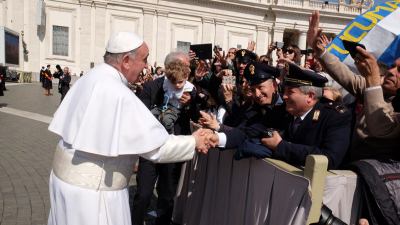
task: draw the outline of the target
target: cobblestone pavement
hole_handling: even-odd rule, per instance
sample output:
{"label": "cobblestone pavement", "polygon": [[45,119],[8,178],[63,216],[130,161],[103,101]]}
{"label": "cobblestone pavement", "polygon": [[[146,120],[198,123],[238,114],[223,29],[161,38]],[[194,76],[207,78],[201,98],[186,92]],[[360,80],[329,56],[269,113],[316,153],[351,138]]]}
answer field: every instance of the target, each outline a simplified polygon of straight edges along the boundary
{"label": "cobblestone pavement", "polygon": [[[60,96],[57,92],[52,96],[43,96],[43,90],[38,83],[17,85],[6,84],[8,90],[4,92],[5,96],[0,96],[0,225],[22,225],[27,224],[38,225],[47,224],[47,219],[49,208],[48,180],[53,154],[58,137],[47,130],[48,123],[39,121],[34,118],[31,113],[39,114],[50,118],[55,111],[60,101]],[[10,110],[25,112],[23,117],[10,113],[5,113],[5,111]]]}
{"label": "cobblestone pavement", "polygon": [[[50,206],[48,188],[48,182],[54,150],[59,138],[54,134],[48,131],[47,127],[60,102],[60,94],[53,89],[53,96],[45,96],[44,92],[39,83],[23,84],[6,83],[7,91],[4,92],[5,96],[0,96],[0,225],[42,225],[46,224]],[[134,175],[131,180],[130,185],[136,185]],[[54,83],[52,87],[56,87]]]}

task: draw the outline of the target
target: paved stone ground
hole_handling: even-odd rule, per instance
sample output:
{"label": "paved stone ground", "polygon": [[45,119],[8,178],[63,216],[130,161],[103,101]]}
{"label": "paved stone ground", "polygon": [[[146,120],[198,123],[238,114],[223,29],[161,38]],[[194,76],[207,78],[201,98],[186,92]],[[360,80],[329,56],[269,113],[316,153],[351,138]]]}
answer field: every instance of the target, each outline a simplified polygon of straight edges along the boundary
{"label": "paved stone ground", "polygon": [[38,83],[17,85],[7,84],[7,91],[5,91],[5,96],[0,96],[0,209],[0,225],[20,225],[27,224],[38,225],[47,224],[47,219],[49,208],[48,179],[55,146],[59,138],[47,130],[48,124],[43,122],[24,117],[2,112],[1,110],[9,108],[21,110],[41,114],[47,116],[52,116],[58,106],[60,100],[60,96],[57,92],[52,96],[43,96],[43,90]]}
{"label": "paved stone ground", "polygon": [[[57,108],[60,101],[60,94],[53,90],[53,96],[45,96],[44,92],[39,83],[23,84],[6,83],[6,87],[5,96],[0,96],[0,225],[42,225],[46,224],[50,206],[48,188],[48,181],[55,147],[59,138],[54,134],[48,131],[48,124]],[[135,176],[133,176],[130,183],[131,185],[135,185]]]}

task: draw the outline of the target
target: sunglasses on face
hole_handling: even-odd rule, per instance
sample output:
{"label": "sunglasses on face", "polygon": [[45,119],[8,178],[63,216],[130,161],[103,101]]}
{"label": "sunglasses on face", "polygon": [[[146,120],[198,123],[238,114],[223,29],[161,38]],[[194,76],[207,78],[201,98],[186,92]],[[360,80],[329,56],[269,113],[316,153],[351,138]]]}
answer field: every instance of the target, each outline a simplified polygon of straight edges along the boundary
{"label": "sunglasses on face", "polygon": [[284,51],[286,52],[285,53],[291,54],[295,52],[294,51],[293,49],[288,49]]}
{"label": "sunglasses on face", "polygon": [[400,73],[400,65],[392,64],[394,65],[391,65],[390,69],[396,68],[398,73]]}

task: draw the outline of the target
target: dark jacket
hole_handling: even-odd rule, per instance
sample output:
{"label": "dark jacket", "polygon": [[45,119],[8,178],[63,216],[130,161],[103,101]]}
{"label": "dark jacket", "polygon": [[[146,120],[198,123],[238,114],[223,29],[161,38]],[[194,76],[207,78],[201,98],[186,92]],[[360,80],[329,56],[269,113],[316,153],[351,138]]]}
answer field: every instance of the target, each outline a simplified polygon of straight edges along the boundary
{"label": "dark jacket", "polygon": [[329,161],[328,168],[333,169],[338,168],[341,164],[344,157],[349,147],[351,130],[351,113],[343,107],[333,104],[325,104],[317,103],[300,124],[295,133],[291,132],[290,126],[286,129],[281,142],[273,153],[274,157],[295,165],[304,165],[307,155],[312,154],[321,154],[327,156]]}
{"label": "dark jacket", "polygon": [[240,125],[235,128],[228,128],[222,125],[220,131],[225,133],[227,137],[226,148],[235,148],[242,144],[246,139],[255,138],[260,139],[265,136],[263,132],[268,128],[272,128],[279,131],[285,130],[289,122],[289,116],[285,108],[285,104],[280,100],[273,106],[261,106],[254,104],[245,111],[241,117],[241,121]]}
{"label": "dark jacket", "polygon": [[66,94],[69,90],[70,89],[71,75],[68,74],[68,75],[63,74],[59,79],[59,83],[60,93],[65,96]]}

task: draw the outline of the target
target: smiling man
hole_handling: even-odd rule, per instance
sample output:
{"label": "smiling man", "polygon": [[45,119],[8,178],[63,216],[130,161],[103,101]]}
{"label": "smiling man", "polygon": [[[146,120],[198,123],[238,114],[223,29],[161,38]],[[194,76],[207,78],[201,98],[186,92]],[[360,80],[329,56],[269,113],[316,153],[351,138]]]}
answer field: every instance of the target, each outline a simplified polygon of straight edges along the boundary
{"label": "smiling man", "polygon": [[288,125],[288,116],[286,112],[284,103],[278,92],[278,85],[275,79],[279,76],[280,72],[277,68],[258,62],[249,62],[243,71],[244,77],[250,85],[253,98],[254,104],[240,116],[241,121],[238,127],[231,128],[221,124],[218,129],[219,133],[219,147],[223,147],[228,149],[237,148],[234,158],[239,159],[249,157],[263,158],[271,156],[271,151],[261,144],[261,138],[265,135],[265,131],[269,128],[277,130],[282,130]]}
{"label": "smiling man", "polygon": [[276,131],[271,137],[262,138],[261,142],[273,151],[272,156],[295,165],[304,165],[307,155],[312,154],[321,154],[327,156],[329,161],[328,168],[333,169],[338,168],[341,164],[348,149],[350,141],[351,113],[342,107],[335,105],[318,103],[322,95],[322,90],[328,79],[310,70],[305,70],[294,64],[289,64],[289,71],[287,76],[284,81],[284,92],[283,99],[286,104],[286,110],[292,117],[291,122],[285,131],[283,137]]}

